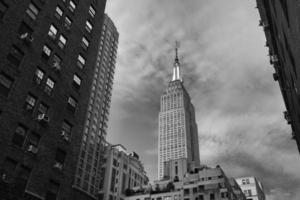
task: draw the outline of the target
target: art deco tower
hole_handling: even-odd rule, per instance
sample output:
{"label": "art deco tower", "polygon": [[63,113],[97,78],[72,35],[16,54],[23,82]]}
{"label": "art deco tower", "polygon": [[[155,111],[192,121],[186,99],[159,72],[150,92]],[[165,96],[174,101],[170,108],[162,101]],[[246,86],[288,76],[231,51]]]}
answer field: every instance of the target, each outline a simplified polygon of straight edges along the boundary
{"label": "art deco tower", "polygon": [[159,141],[158,148],[159,146],[158,161],[158,177],[159,179],[163,178],[164,172],[164,165],[166,161],[184,158],[187,160],[188,167],[192,165],[196,166],[200,165],[198,137],[197,125],[195,119],[194,107],[191,102],[191,100],[183,84],[182,78],[180,76],[180,65],[178,57],[178,50],[176,46],[176,55],[174,64],[172,80],[169,82],[165,92],[161,95],[161,100],[159,118]]}

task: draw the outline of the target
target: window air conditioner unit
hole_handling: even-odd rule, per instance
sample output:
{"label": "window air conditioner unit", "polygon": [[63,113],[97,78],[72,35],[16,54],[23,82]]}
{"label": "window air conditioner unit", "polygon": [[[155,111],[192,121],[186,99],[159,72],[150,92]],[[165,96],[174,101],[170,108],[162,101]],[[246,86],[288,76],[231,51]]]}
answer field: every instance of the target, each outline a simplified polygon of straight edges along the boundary
{"label": "window air conditioner unit", "polygon": [[66,131],[62,130],[64,131],[61,131],[61,136],[62,136],[64,140],[68,142],[69,140],[69,136]]}
{"label": "window air conditioner unit", "polygon": [[46,114],[39,114],[37,118],[38,121],[42,122],[49,123],[50,119]]}
{"label": "window air conditioner unit", "polygon": [[61,64],[58,62],[54,62],[52,66],[52,68],[56,71],[60,71],[61,69]]}
{"label": "window air conditioner unit", "polygon": [[57,162],[56,162],[53,167],[56,169],[61,170],[62,170],[63,166],[61,163]]}
{"label": "window air conditioner unit", "polygon": [[32,35],[27,32],[25,33],[24,33],[20,35],[20,39],[21,39],[26,42],[29,43],[33,42],[33,38]]}
{"label": "window air conditioner unit", "polygon": [[38,148],[33,145],[29,145],[27,151],[33,153],[33,154],[37,154],[38,150]]}
{"label": "window air conditioner unit", "polygon": [[271,65],[272,64],[277,63],[279,60],[277,55],[274,55],[270,56]]}

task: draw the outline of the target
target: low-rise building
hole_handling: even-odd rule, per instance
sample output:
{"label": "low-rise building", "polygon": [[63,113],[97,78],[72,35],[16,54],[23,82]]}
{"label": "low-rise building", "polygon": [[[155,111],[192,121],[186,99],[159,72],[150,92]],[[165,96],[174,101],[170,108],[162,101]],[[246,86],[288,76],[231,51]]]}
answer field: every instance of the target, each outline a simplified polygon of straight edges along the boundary
{"label": "low-rise building", "polygon": [[[126,200],[246,200],[246,198],[237,184],[233,188],[232,184],[226,176],[220,166],[215,167],[217,168],[212,168],[205,166],[200,167],[196,168],[192,171],[186,172],[183,178],[177,177],[172,175],[172,173],[166,174],[162,180],[154,181],[154,185],[150,187],[136,188],[127,195]],[[172,162],[167,166],[172,166],[176,168],[176,165],[183,166],[184,159],[180,159],[176,162]],[[174,170],[165,170],[169,172]]]}
{"label": "low-rise building", "polygon": [[103,162],[102,171],[102,175],[103,179],[101,181],[99,196],[101,200],[123,200],[125,197],[125,193],[129,191],[129,189],[136,187],[141,187],[148,184],[149,180],[147,176],[142,163],[139,159],[139,156],[135,152],[131,153],[126,153],[126,148],[119,144],[117,145],[112,145],[108,144],[106,147],[105,154]]}
{"label": "low-rise building", "polygon": [[265,196],[263,186],[261,182],[256,178],[252,176],[250,177],[245,177],[237,178],[236,180],[243,192],[247,198],[247,200],[265,200]]}

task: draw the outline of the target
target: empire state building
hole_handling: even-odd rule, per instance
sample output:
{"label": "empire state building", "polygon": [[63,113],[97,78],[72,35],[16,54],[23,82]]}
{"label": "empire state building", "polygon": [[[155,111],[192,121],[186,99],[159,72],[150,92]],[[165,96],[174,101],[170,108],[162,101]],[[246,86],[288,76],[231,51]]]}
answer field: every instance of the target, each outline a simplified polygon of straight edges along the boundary
{"label": "empire state building", "polygon": [[195,111],[188,93],[185,88],[180,73],[180,63],[178,57],[178,50],[176,46],[176,54],[174,63],[172,80],[168,84],[167,88],[161,96],[159,118],[159,136],[158,145],[159,149],[158,154],[158,179],[163,178],[164,172],[164,166],[167,161],[185,158],[187,161],[187,165],[200,166],[199,147],[197,125],[195,119]]}

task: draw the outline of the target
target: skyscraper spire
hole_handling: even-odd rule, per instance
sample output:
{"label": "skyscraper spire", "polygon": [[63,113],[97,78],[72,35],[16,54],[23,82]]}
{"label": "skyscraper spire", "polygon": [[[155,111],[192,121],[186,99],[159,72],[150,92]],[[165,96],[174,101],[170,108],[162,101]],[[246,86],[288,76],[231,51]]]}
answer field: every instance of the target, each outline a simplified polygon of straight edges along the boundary
{"label": "skyscraper spire", "polygon": [[172,81],[179,80],[181,80],[180,73],[180,65],[178,55],[178,50],[179,44],[176,40],[175,47],[175,60],[173,70],[173,74]]}

